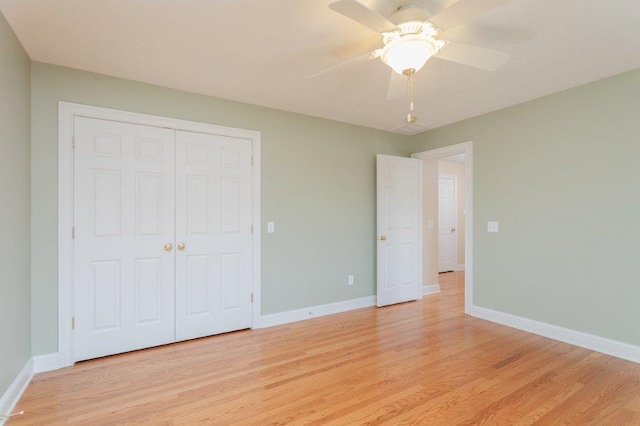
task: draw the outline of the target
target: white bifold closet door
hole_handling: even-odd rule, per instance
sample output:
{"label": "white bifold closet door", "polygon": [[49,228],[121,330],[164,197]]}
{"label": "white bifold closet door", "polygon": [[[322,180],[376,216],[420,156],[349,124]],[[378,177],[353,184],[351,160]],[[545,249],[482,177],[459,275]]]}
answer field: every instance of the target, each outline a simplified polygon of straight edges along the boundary
{"label": "white bifold closet door", "polygon": [[251,185],[251,142],[246,140],[88,118],[76,118],[74,122],[74,274],[73,278],[74,340],[74,361],[82,360],[250,327],[251,323]]}

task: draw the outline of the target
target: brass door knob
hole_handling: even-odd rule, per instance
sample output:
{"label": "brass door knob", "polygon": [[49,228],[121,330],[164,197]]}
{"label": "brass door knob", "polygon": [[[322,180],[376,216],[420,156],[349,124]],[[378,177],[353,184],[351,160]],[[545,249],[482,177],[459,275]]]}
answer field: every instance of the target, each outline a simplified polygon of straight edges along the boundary
{"label": "brass door knob", "polygon": [[384,241],[388,238],[384,235],[382,235],[378,238],[382,241]]}
{"label": "brass door knob", "polygon": [[455,232],[456,228],[454,227],[455,228],[451,228],[451,232]]}
{"label": "brass door knob", "polygon": [[164,245],[164,249],[167,251],[171,251],[173,247],[171,244],[168,243]]}
{"label": "brass door knob", "polygon": [[177,247],[180,250],[184,250],[185,248],[185,244],[183,243],[179,243],[178,242]]}

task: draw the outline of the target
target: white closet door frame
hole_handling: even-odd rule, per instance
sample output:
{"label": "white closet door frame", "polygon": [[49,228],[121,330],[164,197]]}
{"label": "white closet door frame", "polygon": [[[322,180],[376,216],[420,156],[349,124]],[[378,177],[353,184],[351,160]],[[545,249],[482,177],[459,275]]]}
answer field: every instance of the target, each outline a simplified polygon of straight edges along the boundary
{"label": "white closet door frame", "polygon": [[257,326],[261,315],[260,309],[261,303],[261,255],[260,251],[261,243],[260,189],[261,183],[260,157],[261,149],[261,133],[256,131],[240,129],[124,111],[65,102],[58,102],[58,284],[58,359],[57,368],[73,365],[73,340],[72,325],[73,289],[72,285],[73,269],[73,241],[72,237],[73,217],[73,125],[75,117],[86,117],[181,130],[246,139],[251,141],[253,162],[251,187],[252,197],[252,290],[253,294],[252,317],[253,326]]}

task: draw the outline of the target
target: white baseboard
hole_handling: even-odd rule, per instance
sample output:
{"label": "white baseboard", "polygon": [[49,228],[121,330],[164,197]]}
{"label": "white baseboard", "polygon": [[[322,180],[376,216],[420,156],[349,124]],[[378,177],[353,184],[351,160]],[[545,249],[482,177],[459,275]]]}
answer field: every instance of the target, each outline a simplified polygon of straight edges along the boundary
{"label": "white baseboard", "polygon": [[328,315],[344,312],[367,307],[375,306],[376,302],[375,295],[366,297],[328,304],[316,306],[273,314],[261,316],[258,325],[253,328],[264,328],[308,319]]}
{"label": "white baseboard", "polygon": [[54,370],[61,368],[58,353],[52,353],[50,354],[39,355],[33,357],[33,363],[34,373],[41,373]]}
{"label": "white baseboard", "polygon": [[635,362],[640,364],[640,347],[622,342],[593,335],[517,316],[477,306],[472,306],[468,313],[473,316],[521,330],[553,339],[623,359]]}
{"label": "white baseboard", "polygon": [[465,264],[460,264],[456,266],[455,271],[464,271],[465,269]]}
{"label": "white baseboard", "polygon": [[[17,376],[13,381],[0,400],[0,414],[5,415],[11,414],[31,380],[34,374],[33,360],[29,359]],[[3,425],[7,419],[0,418],[0,425]]]}
{"label": "white baseboard", "polygon": [[438,293],[442,290],[439,284],[434,284],[432,285],[424,285],[422,295],[424,296]]}

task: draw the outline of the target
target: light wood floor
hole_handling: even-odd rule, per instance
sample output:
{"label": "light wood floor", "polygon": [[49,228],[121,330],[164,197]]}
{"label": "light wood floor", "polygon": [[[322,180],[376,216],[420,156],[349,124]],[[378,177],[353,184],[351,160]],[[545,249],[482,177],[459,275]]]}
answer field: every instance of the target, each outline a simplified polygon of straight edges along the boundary
{"label": "light wood floor", "polygon": [[359,425],[363,424],[472,425],[564,425],[640,425],[640,365],[465,316],[463,312],[463,274],[451,273],[441,276],[442,293],[414,302],[379,309],[369,308],[267,329],[239,332],[79,363],[72,367],[36,376],[15,410],[25,410],[25,415],[8,421],[8,425],[33,424],[133,425],[160,424],[260,425],[299,424]]}

